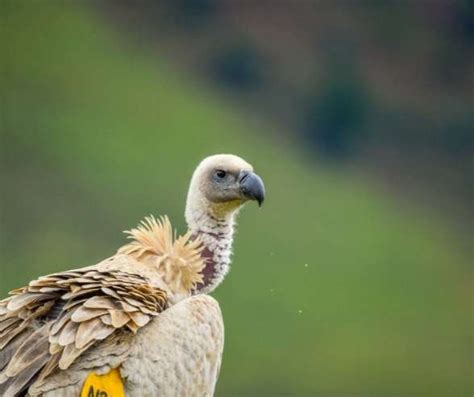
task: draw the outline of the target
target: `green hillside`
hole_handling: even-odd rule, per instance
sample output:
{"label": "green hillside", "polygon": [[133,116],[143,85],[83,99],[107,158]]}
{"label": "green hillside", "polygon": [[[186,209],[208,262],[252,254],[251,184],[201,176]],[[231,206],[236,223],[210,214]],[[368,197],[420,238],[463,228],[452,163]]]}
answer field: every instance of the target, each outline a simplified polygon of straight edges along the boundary
{"label": "green hillside", "polygon": [[120,231],[132,227],[146,214],[168,214],[180,230],[184,230],[183,209],[188,180],[197,162],[206,155],[219,152],[237,153],[253,163],[266,182],[268,198],[262,210],[250,205],[240,216],[232,273],[216,294],[224,311],[226,327],[226,348],[217,396],[320,396],[463,396],[471,394],[471,274],[466,258],[459,254],[454,237],[422,210],[403,208],[369,182],[351,172],[327,168],[303,161],[289,142],[278,143],[266,126],[256,123],[175,70],[158,56],[153,57],[138,44],[114,31],[92,10],[41,2],[2,2],[2,50],[4,67],[0,75],[2,132],[2,206],[0,287],[1,295],[39,275],[62,269],[92,264],[112,253],[125,240]]}

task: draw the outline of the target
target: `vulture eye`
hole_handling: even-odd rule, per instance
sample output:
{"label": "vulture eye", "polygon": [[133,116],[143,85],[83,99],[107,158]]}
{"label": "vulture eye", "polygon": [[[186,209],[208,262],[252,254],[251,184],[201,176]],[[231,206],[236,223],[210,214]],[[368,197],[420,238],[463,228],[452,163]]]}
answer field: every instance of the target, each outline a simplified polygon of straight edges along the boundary
{"label": "vulture eye", "polygon": [[227,172],[223,170],[216,170],[214,176],[215,174],[215,178],[217,181],[221,181],[225,179],[227,175]]}

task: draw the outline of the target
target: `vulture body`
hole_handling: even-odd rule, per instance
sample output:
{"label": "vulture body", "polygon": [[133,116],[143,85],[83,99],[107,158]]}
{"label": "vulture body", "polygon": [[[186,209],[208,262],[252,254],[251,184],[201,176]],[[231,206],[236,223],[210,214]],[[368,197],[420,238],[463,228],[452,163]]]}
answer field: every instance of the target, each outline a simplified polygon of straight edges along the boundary
{"label": "vulture body", "polygon": [[231,155],[215,155],[204,159],[194,172],[189,189],[186,207],[187,233],[177,238],[167,217],[158,218],[148,217],[137,228],[127,232],[132,241],[119,249],[116,254],[95,265],[45,276],[31,282],[28,286],[11,291],[10,296],[0,302],[0,395],[5,397],[22,396],[187,396],[212,396],[218,377],[224,343],[224,325],[218,302],[207,294],[221,283],[229,269],[235,215],[245,202],[256,199],[260,205],[264,198],[264,183],[253,171],[252,167],[239,157]]}

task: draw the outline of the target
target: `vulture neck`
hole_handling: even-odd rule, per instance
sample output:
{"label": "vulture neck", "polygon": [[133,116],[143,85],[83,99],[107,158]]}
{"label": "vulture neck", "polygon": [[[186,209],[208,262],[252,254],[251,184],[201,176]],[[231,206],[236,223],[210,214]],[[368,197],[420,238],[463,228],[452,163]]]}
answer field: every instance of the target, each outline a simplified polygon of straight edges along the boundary
{"label": "vulture neck", "polygon": [[236,209],[231,211],[211,211],[208,206],[206,210],[195,208],[186,208],[186,220],[193,237],[195,238],[199,237],[204,244],[204,248],[201,254],[206,264],[203,272],[203,283],[198,284],[194,293],[208,293],[213,291],[223,280],[230,269],[231,253],[233,238]]}

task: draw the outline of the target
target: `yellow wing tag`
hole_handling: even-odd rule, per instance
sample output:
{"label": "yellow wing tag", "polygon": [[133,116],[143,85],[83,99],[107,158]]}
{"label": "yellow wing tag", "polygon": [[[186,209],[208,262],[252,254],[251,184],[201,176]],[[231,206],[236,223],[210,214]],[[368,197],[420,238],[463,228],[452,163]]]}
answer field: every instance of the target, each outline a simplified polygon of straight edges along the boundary
{"label": "yellow wing tag", "polygon": [[105,375],[98,375],[92,372],[87,377],[83,386],[80,397],[125,397],[123,381],[122,380],[118,369],[113,369]]}

